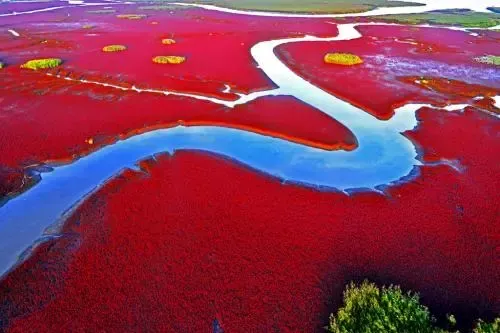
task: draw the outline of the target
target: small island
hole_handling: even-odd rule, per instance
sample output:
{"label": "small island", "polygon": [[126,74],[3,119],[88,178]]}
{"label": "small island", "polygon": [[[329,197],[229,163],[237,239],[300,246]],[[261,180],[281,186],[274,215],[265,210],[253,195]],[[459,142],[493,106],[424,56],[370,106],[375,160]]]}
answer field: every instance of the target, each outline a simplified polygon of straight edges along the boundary
{"label": "small island", "polygon": [[105,52],[117,52],[124,51],[128,48],[126,46],[122,45],[109,45],[104,47],[103,47],[102,51]]}
{"label": "small island", "polygon": [[28,69],[36,70],[43,69],[47,69],[56,67],[62,64],[62,60],[58,58],[44,58],[42,59],[36,59],[30,60],[20,66],[21,68]]}
{"label": "small island", "polygon": [[348,66],[356,65],[364,63],[363,62],[363,60],[358,56],[353,54],[345,53],[327,53],[324,58],[324,62],[328,64],[332,64]]}
{"label": "small island", "polygon": [[186,60],[186,58],[182,56],[157,56],[152,59],[152,60],[154,63],[161,64],[180,64],[185,62]]}

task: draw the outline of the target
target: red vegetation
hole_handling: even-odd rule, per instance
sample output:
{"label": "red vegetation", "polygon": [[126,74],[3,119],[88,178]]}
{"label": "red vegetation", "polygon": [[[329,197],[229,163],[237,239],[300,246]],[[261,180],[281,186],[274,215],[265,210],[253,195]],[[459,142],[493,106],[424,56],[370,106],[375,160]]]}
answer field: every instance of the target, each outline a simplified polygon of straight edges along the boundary
{"label": "red vegetation", "polygon": [[[473,319],[500,311],[498,271],[499,211],[495,204],[499,186],[500,162],[499,119],[471,109],[458,113],[422,109],[418,114],[422,121],[417,130],[406,134],[421,147],[423,161],[453,160],[462,166],[462,173],[446,165],[422,167],[416,180],[387,189],[387,196],[368,192],[346,195],[287,185],[220,158],[198,152],[184,151],[141,162],[142,172],[126,170],[89,197],[72,215],[61,229],[63,236],[40,245],[28,259],[0,280],[0,330],[15,332],[130,331],[211,332],[215,321],[227,332],[253,332],[268,331],[301,332],[322,331],[329,313],[339,304],[345,281],[367,277],[382,283],[395,283],[422,293],[424,303],[439,314],[453,312],[465,327]],[[178,90],[233,99],[237,96],[223,93],[224,83],[243,93],[274,87],[252,62],[248,49],[258,41],[302,34],[334,35],[335,27],[321,20],[258,18],[194,10],[147,12],[147,19],[119,20],[115,14],[137,11],[136,6],[114,6],[119,12],[110,15],[85,13],[90,7],[35,14],[19,30],[22,38],[0,35],[0,56],[9,66],[1,72],[0,103],[0,166],[0,195],[19,190],[23,183],[23,167],[45,161],[71,159],[137,132],[178,125],[216,125],[240,128],[327,149],[351,149],[356,143],[350,132],[332,119],[289,97],[267,97],[233,109],[193,99],[125,91],[68,81],[35,72],[19,70],[16,65],[34,57],[53,56],[64,58],[61,72],[73,78],[84,78],[131,87]],[[364,38],[347,42],[291,44],[279,50],[298,73],[335,94],[349,100],[381,118],[390,118],[393,106],[413,102],[470,101],[469,88],[490,97],[497,84],[476,76],[465,78],[478,86],[466,87],[455,81],[420,87],[403,81],[440,62],[487,72],[489,67],[471,60],[496,46],[487,38],[474,38],[460,32],[394,27],[363,27]],[[364,64],[351,68],[325,67],[323,55],[329,51],[356,53],[364,58]],[[170,54],[187,56],[185,65],[158,67],[150,61],[152,56]],[[126,52],[103,55],[101,47],[117,43],[127,45]],[[390,62],[377,62],[377,55],[399,60],[390,68]],[[175,45],[162,45],[161,38],[175,37]],[[16,17],[5,17],[3,24],[15,27]],[[31,25],[42,17],[49,27]],[[392,39],[415,40],[418,45],[396,42]],[[84,29],[73,22],[93,24],[93,29]],[[491,105],[491,99],[484,99],[480,107]]]}
{"label": "red vegetation", "polygon": [[[488,35],[477,37],[471,36],[464,32],[441,29],[385,26],[361,26],[356,28],[363,34],[363,38],[347,41],[284,44],[278,48],[278,54],[301,76],[335,95],[352,103],[381,119],[387,119],[392,116],[394,108],[410,102],[444,105],[451,103],[474,103],[472,98],[479,95],[487,96],[500,95],[500,86],[497,78],[499,72],[495,67],[477,63],[473,58],[487,54],[495,54],[498,44],[497,40]],[[324,63],[323,56],[330,52],[344,52],[356,54],[362,58],[365,63],[355,66],[337,66]],[[412,78],[439,80],[440,90],[430,85],[420,85],[408,81]],[[496,111],[492,105],[487,110]]]}
{"label": "red vegetation", "polygon": [[192,152],[179,152],[172,157],[166,155],[142,163],[143,172],[127,171],[110,182],[83,204],[63,227],[64,237],[45,244],[0,283],[0,317],[10,332],[87,330],[210,332],[215,319],[225,331],[262,331],[272,329],[294,332],[321,331],[329,312],[339,304],[344,283],[352,279],[368,277],[383,283],[400,283],[406,288],[421,291],[424,303],[440,314],[451,311],[461,320],[500,311],[498,271],[498,210],[491,200],[497,196],[499,181],[494,175],[500,173],[499,140],[495,135],[500,129],[500,123],[490,116],[470,110],[457,114],[424,109],[418,113],[422,122],[418,130],[407,134],[424,147],[424,160],[459,159],[464,170],[462,174],[447,166],[423,167],[417,180],[387,190],[387,197],[372,193],[345,194],[320,192],[292,185],[286,185],[216,157]]}
{"label": "red vegetation", "polygon": [[[466,83],[462,81],[446,79],[437,77],[405,77],[400,78],[403,82],[424,88],[431,91],[449,96],[448,103],[457,103],[462,102],[468,98],[467,102],[481,109],[496,113],[500,113],[500,109],[496,107],[493,98],[498,94],[500,90],[484,86]],[[482,98],[474,99],[477,97],[481,97]]]}
{"label": "red vegetation", "polygon": [[[112,88],[72,82],[30,71],[15,69],[6,69],[4,75],[4,85],[0,91],[0,115],[2,119],[2,130],[0,134],[0,165],[10,168],[11,172],[0,172],[0,197],[10,192],[18,191],[23,167],[50,161],[67,161],[129,136],[159,128],[166,128],[181,125],[187,126],[210,125],[242,129],[329,150],[338,149],[353,149],[357,143],[351,132],[335,120],[291,97],[264,97],[232,109],[213,103],[181,97],[117,90]],[[20,87],[19,80],[25,83]],[[92,144],[87,143],[92,139]]]}
{"label": "red vegetation", "polygon": [[[244,93],[273,88],[272,82],[257,68],[250,54],[250,47],[261,41],[288,37],[300,34],[336,35],[336,27],[320,21],[311,19],[259,18],[232,15],[196,9],[177,10],[172,13],[165,11],[138,10],[136,6],[126,6],[122,8],[114,6],[118,11],[111,14],[90,14],[85,11],[93,9],[88,7],[66,10],[70,16],[64,10],[31,15],[30,18],[43,15],[43,21],[52,21],[49,32],[45,26],[23,24],[21,38],[14,38],[8,35],[0,37],[0,51],[24,51],[8,53],[7,61],[11,64],[22,63],[34,55],[38,57],[56,57],[64,59],[64,69],[68,72],[76,72],[79,77],[91,79],[107,76],[112,80],[126,82],[138,87],[199,93],[234,100],[235,94],[223,94],[224,84],[230,85],[235,91]],[[171,55],[186,56],[186,62],[176,66],[160,66],[151,62],[152,58],[160,55]],[[102,47],[111,44],[121,44],[127,47],[126,52],[102,53]],[[115,15],[124,13],[148,14],[147,19],[129,20],[118,19]],[[177,43],[170,45],[162,44],[163,38],[174,38]],[[82,28],[87,24],[93,25],[92,29]],[[9,16],[5,20],[15,20]]]}
{"label": "red vegetation", "polygon": [[5,199],[11,196],[16,194],[28,185],[28,180],[26,175],[23,170],[18,169],[4,166],[0,166],[0,204],[2,203],[2,199]]}
{"label": "red vegetation", "polygon": [[[356,145],[355,139],[345,127],[329,117],[289,97],[268,97],[231,109],[212,103],[186,98],[128,91],[69,81],[17,68],[26,60],[43,57],[63,58],[63,65],[49,72],[78,80],[84,79],[131,88],[134,84],[137,88],[175,91],[215,97],[227,100],[237,100],[236,92],[248,92],[276,88],[252,61],[250,47],[260,41],[296,35],[298,31],[320,35],[336,33],[335,27],[317,20],[243,17],[195,9],[168,11],[140,11],[137,6],[112,6],[117,12],[110,14],[88,14],[93,7],[75,7],[57,11],[32,14],[21,25],[18,17],[4,17],[5,23],[19,31],[20,38],[5,34],[0,36],[0,59],[9,65],[1,71],[2,83],[0,90],[0,115],[3,127],[0,133],[0,165],[6,166],[0,174],[0,198],[9,193],[21,190],[24,167],[49,161],[67,161],[125,137],[150,130],[175,126],[215,125],[242,129],[325,149],[353,149]],[[186,63],[176,66],[159,66],[150,61],[153,56],[166,54],[187,56]],[[127,50],[119,53],[102,53],[102,46],[119,43],[127,46]],[[125,20],[117,18],[117,13],[147,13],[147,19]],[[164,46],[161,41],[166,37],[175,38],[176,44]],[[232,87],[233,93],[223,93],[226,84]]]}

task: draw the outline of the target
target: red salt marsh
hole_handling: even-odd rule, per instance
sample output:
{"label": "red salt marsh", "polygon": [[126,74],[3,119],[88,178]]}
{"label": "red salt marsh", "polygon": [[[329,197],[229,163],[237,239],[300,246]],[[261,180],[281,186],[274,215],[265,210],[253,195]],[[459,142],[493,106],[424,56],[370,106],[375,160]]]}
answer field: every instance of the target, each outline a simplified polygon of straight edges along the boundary
{"label": "red salt marsh", "polygon": [[[496,54],[499,32],[493,38],[491,32],[477,37],[461,31],[453,31],[445,29],[396,26],[360,26],[356,28],[362,33],[363,38],[347,41],[307,43],[295,43],[283,45],[278,48],[278,54],[296,73],[331,93],[352,103],[382,119],[392,118],[394,108],[409,103],[432,103],[438,105],[474,103],[473,96],[492,96],[500,94],[500,69],[495,66],[477,63],[474,59],[487,54]],[[326,64],[322,58],[328,53],[351,53],[362,57],[364,64],[348,66]],[[441,81],[442,89],[433,89],[431,80]],[[495,112],[491,105],[487,110]],[[409,82],[408,78],[414,78],[414,82]]]}
{"label": "red salt marsh", "polygon": [[166,128],[176,126],[197,126],[204,125],[230,127],[276,137],[290,141],[329,150],[342,149],[353,149],[356,145],[356,141],[350,131],[335,120],[291,97],[264,97],[234,108],[229,108],[213,103],[184,97],[168,96],[147,93],[125,92],[116,89],[72,82],[32,72],[20,71],[16,70],[11,71],[12,78],[5,81],[14,84],[20,76],[26,79],[25,84],[21,89],[7,85],[0,92],[0,107],[4,129],[0,135],[0,146],[3,153],[0,157],[0,164],[12,169],[12,172],[4,172],[4,194],[18,191],[23,177],[19,169],[28,166],[52,161],[57,162],[69,161],[78,156],[85,155],[103,146],[136,134],[159,128]]}
{"label": "red salt marsh", "polygon": [[420,290],[423,302],[442,318],[446,312],[455,313],[461,326],[469,326],[472,319],[500,311],[498,273],[498,208],[491,204],[499,185],[494,175],[500,173],[499,142],[494,134],[500,130],[500,124],[491,116],[469,109],[462,113],[424,109],[419,112],[420,129],[407,134],[423,147],[423,160],[433,161],[437,158],[459,159],[463,173],[445,165],[422,167],[417,181],[387,189],[387,196],[372,193],[344,194],[319,192],[292,185],[283,185],[277,180],[260,175],[222,159],[202,153],[182,151],[171,157],[164,155],[142,163],[142,172],[127,171],[111,181],[77,210],[62,229],[63,237],[42,245],[31,258],[6,277],[0,285],[0,316],[10,332],[78,330],[134,330],[211,332],[215,320],[227,331],[260,331],[272,328],[279,331],[321,331],[329,312],[339,304],[345,281],[368,277],[382,283],[399,283],[405,288]]}
{"label": "red salt marsh", "polygon": [[[34,57],[58,57],[63,59],[65,71],[90,79],[108,76],[108,80],[121,81],[141,87],[188,92],[195,92],[226,99],[235,99],[236,95],[223,93],[226,83],[236,92],[246,93],[274,88],[272,82],[257,68],[249,52],[251,46],[261,41],[308,34],[323,35],[336,35],[337,31],[335,26],[311,19],[264,18],[243,17],[194,9],[169,11],[165,10],[139,10],[137,6],[115,6],[116,11],[106,14],[91,14],[86,11],[96,10],[92,7],[73,8],[29,16],[34,22],[20,25],[18,30],[23,38],[15,38],[7,34],[0,37],[0,56],[5,52],[5,62],[16,65]],[[159,65],[152,62],[152,58],[159,55],[177,55],[186,57],[186,62],[180,65]],[[127,46],[127,51],[112,53],[103,53],[101,48],[112,43]],[[145,14],[145,18],[135,20],[121,19],[116,16],[130,13]],[[173,38],[177,43],[170,45],[161,44],[163,38]],[[39,16],[45,18],[42,25],[32,18]]]}
{"label": "red salt marsh", "polygon": [[[415,178],[386,189],[384,194],[364,191],[351,194],[318,191],[289,184],[251,170],[225,158],[198,151],[178,151],[172,156],[162,154],[140,163],[141,171],[125,170],[84,201],[61,227],[62,237],[42,243],[27,260],[0,279],[0,332],[136,331],[217,332],[218,325],[226,332],[323,332],[330,313],[339,307],[346,282],[365,278],[421,292],[422,300],[442,322],[448,312],[456,315],[459,328],[469,328],[478,317],[489,319],[500,312],[499,252],[499,210],[493,202],[500,186],[499,119],[474,107],[457,113],[425,108],[416,113],[420,122],[415,130],[405,133],[417,147],[423,162],[440,164],[420,167]],[[28,25],[11,26],[21,33],[21,40],[7,34],[0,35],[0,59],[9,65],[0,72],[0,94],[0,195],[19,191],[24,181],[24,167],[48,161],[68,161],[134,134],[165,127],[207,125],[238,128],[324,149],[355,149],[356,140],[348,129],[333,119],[289,96],[265,97],[231,109],[212,103],[189,98],[135,92],[71,81],[17,68],[19,64],[35,56],[58,56],[64,60],[62,67],[49,72],[77,79],[88,79],[129,87],[167,89],[233,100],[237,95],[222,92],[226,83],[239,93],[276,88],[253,63],[248,50],[258,41],[308,34],[336,35],[336,27],[321,20],[262,18],[229,15],[198,10],[144,11],[147,17],[139,20],[118,19],[115,15],[138,12],[135,6],[118,6],[115,14],[88,14],[89,7],[33,15]],[[470,59],[491,51],[494,44],[489,38],[474,38],[462,32],[392,27],[361,27],[364,38],[347,42],[290,44],[279,49],[280,55],[295,71],[326,90],[384,119],[391,117],[393,107],[409,102],[442,104],[449,101],[475,103],[478,108],[495,111],[490,98],[473,102],[473,97],[498,95],[498,83],[485,76],[499,71]],[[365,64],[350,68],[328,67],[322,63],[324,52],[353,52],[365,58]],[[186,63],[178,66],[162,66],[151,63],[151,56],[170,52],[188,57]],[[428,83],[416,84],[423,71],[430,74],[435,63],[444,64],[443,77],[429,75]],[[127,51],[107,55],[100,50],[109,44],[127,44]],[[400,60],[397,64],[371,62],[380,54]],[[457,78],[461,65],[474,75]],[[161,45],[161,38],[175,38],[175,45]],[[42,18],[51,24],[36,25]]]}
{"label": "red salt marsh", "polygon": [[[197,10],[163,11],[143,11],[148,17],[137,20],[120,19],[116,15],[138,11],[136,6],[115,6],[116,10],[110,14],[88,14],[92,7],[73,8],[31,15],[27,22],[17,27],[12,17],[7,17],[21,37],[15,37],[7,33],[0,36],[0,59],[8,65],[1,73],[3,85],[0,89],[1,105],[5,128],[0,135],[0,147],[4,153],[0,158],[0,164],[6,167],[0,173],[0,196],[19,191],[24,183],[22,168],[49,161],[69,161],[75,156],[80,156],[123,137],[161,127],[205,125],[216,125],[247,130],[325,149],[353,149],[357,142],[345,127],[329,117],[291,98],[285,97],[267,97],[231,109],[212,103],[185,98],[141,93],[72,82],[44,75],[44,71],[35,73],[17,69],[20,64],[33,58],[58,56],[64,61],[62,66],[48,72],[81,80],[91,80],[130,88],[134,85],[143,89],[177,91],[228,100],[238,99],[234,92],[246,93],[275,88],[253,62],[249,50],[258,41],[297,35],[298,31],[319,34],[336,34],[335,26],[311,20],[267,19],[242,18]],[[187,61],[180,65],[158,65],[150,61],[154,55],[170,54],[186,56]],[[127,45],[127,51],[112,53],[101,52],[103,46],[117,43]],[[161,41],[165,37],[174,38],[177,43],[164,46]],[[231,86],[233,92],[223,92],[225,85]]]}

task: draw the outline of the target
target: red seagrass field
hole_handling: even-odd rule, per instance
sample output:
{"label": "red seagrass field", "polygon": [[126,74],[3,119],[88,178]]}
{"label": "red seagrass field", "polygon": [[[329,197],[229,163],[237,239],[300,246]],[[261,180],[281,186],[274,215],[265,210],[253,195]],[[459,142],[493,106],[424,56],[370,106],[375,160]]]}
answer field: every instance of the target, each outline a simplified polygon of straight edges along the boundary
{"label": "red seagrass field", "polygon": [[[0,13],[33,12],[0,17],[0,242],[12,236],[2,235],[3,211],[50,180],[51,173],[126,140],[160,130],[218,128],[251,135],[247,145],[235,146],[233,156],[195,147],[155,152],[95,185],[55,221],[44,221],[49,231],[28,243],[33,245],[17,262],[0,272],[0,332],[323,332],[330,315],[342,305],[342,293],[347,282],[368,279],[382,285],[394,284],[417,292],[440,324],[453,312],[459,329],[469,330],[477,318],[491,320],[500,314],[500,208],[498,204],[500,183],[500,67],[480,58],[498,53],[500,31],[482,29],[471,31],[433,27],[373,23],[368,19],[244,15],[190,6],[110,3],[98,4],[46,2],[0,4]],[[283,163],[277,153],[272,168],[262,169],[261,155],[255,152],[255,164],[241,158],[264,136],[318,154],[354,153],[364,142],[351,127],[332,116],[276,83],[256,60],[254,45],[263,41],[314,36],[324,40],[287,42],[274,48],[275,59],[308,83],[337,99],[339,111],[352,105],[360,116],[367,114],[377,122],[390,125],[400,107],[423,104],[415,108],[415,125],[401,132],[416,154],[411,173],[375,188],[339,189],[282,178],[280,172],[302,167],[300,154]],[[352,66],[324,62],[326,53],[356,54],[363,62]],[[61,58],[59,66],[34,70],[20,67],[31,59]],[[356,23],[360,38],[326,39],[340,35],[339,26]],[[183,57],[184,63],[162,65],[151,60],[158,56]],[[214,139],[213,147],[232,143],[232,136]],[[103,52],[108,45],[125,45],[124,51]],[[37,198],[42,208],[60,197]],[[96,165],[109,163],[104,154]],[[395,165],[404,159],[395,153]]]}

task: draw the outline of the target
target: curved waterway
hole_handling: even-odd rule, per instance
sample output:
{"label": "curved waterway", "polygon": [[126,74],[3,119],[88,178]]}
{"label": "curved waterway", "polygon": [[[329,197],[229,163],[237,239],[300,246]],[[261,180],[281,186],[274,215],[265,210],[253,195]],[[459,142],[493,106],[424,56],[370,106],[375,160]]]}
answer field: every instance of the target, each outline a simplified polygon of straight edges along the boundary
{"label": "curved waterway", "polygon": [[353,132],[358,142],[358,148],[353,151],[326,151],[279,139],[240,130],[218,127],[179,127],[157,130],[134,136],[105,147],[66,165],[56,166],[40,174],[41,179],[34,187],[9,201],[0,208],[0,275],[14,265],[23,251],[39,239],[47,227],[63,219],[63,214],[125,168],[134,168],[137,162],[160,152],[173,153],[177,150],[188,149],[200,150],[224,156],[263,173],[280,178],[284,182],[296,183],[321,189],[346,191],[358,189],[375,189],[395,183],[412,175],[415,166],[419,165],[415,145],[400,133],[412,129],[418,124],[414,113],[422,105],[409,105],[399,108],[390,120],[382,121],[311,84],[293,72],[273,53],[276,47],[285,43],[349,40],[362,37],[354,24],[338,25],[339,33],[337,37],[321,38],[311,36],[265,41],[259,43],[252,47],[251,54],[261,70],[279,87],[268,93],[293,96],[341,122]]}
{"label": "curved waterway", "polygon": [[[358,13],[332,14],[318,14],[296,13],[289,13],[266,11],[257,11],[228,8],[213,5],[194,3],[171,2],[173,4],[183,6],[191,6],[233,14],[259,16],[264,17],[272,17],[313,18],[335,18],[358,17],[363,17],[389,15],[414,14],[440,10],[455,9],[466,9],[478,12],[491,12],[488,8],[493,7],[497,7],[499,4],[498,0],[402,0],[411,4],[407,6],[385,7],[380,7],[369,11]],[[391,1],[399,1],[397,0],[388,0]]]}

